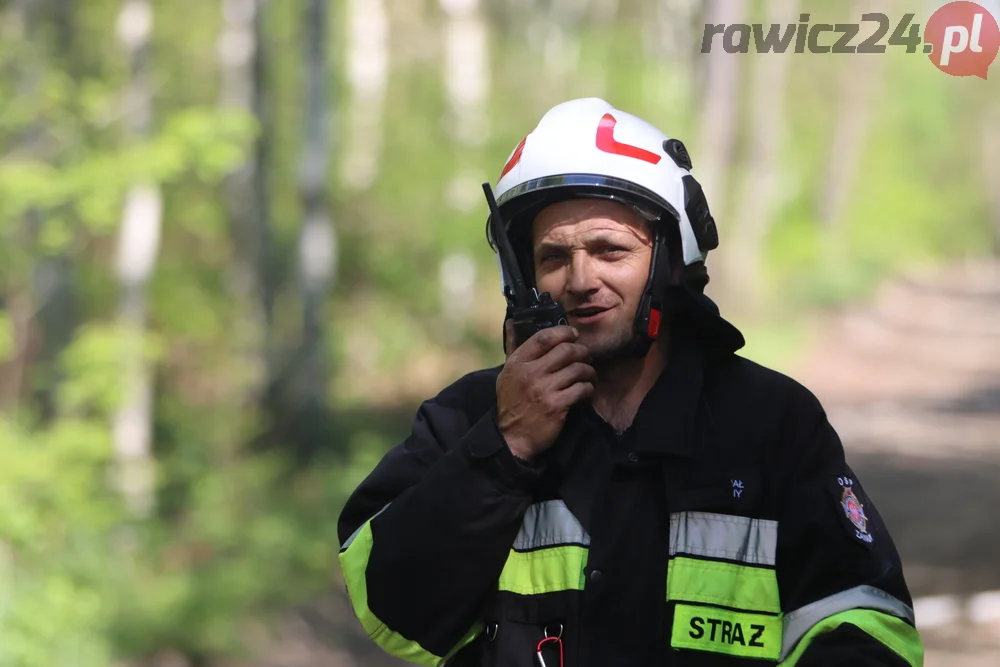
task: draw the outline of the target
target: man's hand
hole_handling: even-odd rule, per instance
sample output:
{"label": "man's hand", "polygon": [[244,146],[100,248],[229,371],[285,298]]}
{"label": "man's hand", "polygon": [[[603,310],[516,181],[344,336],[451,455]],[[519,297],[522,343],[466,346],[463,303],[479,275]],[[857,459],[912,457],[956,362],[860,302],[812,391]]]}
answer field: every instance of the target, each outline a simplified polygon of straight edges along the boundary
{"label": "man's hand", "polygon": [[[512,453],[522,459],[531,460],[553,445],[563,427],[568,411],[573,404],[592,395],[597,374],[588,363],[589,353],[586,347],[576,343],[578,331],[569,325],[542,329],[509,354],[504,367],[497,379],[498,426]],[[508,322],[508,340],[514,341],[513,326]]]}

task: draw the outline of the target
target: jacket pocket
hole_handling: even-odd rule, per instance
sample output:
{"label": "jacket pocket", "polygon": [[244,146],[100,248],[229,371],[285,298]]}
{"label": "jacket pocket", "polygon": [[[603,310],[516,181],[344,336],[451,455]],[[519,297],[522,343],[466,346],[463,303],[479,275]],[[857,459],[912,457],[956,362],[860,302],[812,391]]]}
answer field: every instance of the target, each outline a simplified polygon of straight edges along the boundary
{"label": "jacket pocket", "polygon": [[711,475],[699,480],[688,480],[668,491],[667,503],[671,512],[696,511],[750,515],[756,514],[759,510],[759,504],[763,494],[762,475],[756,467],[743,467],[732,469],[724,473],[718,473],[714,471]]}
{"label": "jacket pocket", "polygon": [[554,637],[559,639],[543,643],[542,647],[543,657],[547,667],[559,667],[559,650],[565,651],[571,635],[575,632],[575,622],[568,616],[569,606],[564,592],[531,596],[503,595],[487,618],[484,635],[482,664],[486,667],[540,667],[536,655],[540,643],[547,638]]}

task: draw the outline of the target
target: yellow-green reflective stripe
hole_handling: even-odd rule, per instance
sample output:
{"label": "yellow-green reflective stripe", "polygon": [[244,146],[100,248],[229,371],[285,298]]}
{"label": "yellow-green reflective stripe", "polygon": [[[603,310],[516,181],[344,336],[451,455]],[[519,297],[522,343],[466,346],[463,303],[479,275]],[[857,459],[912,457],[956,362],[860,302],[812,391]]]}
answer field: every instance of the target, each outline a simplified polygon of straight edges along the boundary
{"label": "yellow-green reflective stripe", "polygon": [[671,638],[671,647],[708,651],[741,657],[771,660],[777,660],[780,654],[782,625],[780,617],[706,607],[679,604],[675,606]]}
{"label": "yellow-green reflective stripe", "polygon": [[907,621],[912,625],[914,621],[914,613],[910,606],[886,592],[870,585],[861,585],[836,593],[808,604],[784,615],[782,656],[789,654],[801,638],[815,625],[822,620],[844,611],[859,609],[882,611]]}
{"label": "yellow-green reflective stripe", "polygon": [[428,651],[418,644],[389,629],[368,607],[366,571],[373,543],[370,519],[353,537],[348,547],[339,553],[339,561],[354,612],[368,636],[389,654],[412,663],[437,667],[474,639],[485,626],[481,621],[475,624],[453,649],[445,656],[439,656]]}
{"label": "yellow-green reflective stripe", "polygon": [[707,561],[678,557],[669,561],[667,583],[667,600],[694,602],[727,606],[747,610],[775,613],[781,612],[776,574],[774,570],[722,562]]}
{"label": "yellow-green reflective stripe", "polygon": [[584,570],[588,556],[588,549],[580,546],[561,546],[525,552],[511,550],[499,579],[499,590],[524,595],[531,595],[568,590],[584,590]]}
{"label": "yellow-green reflective stripe", "polygon": [[813,639],[819,635],[833,631],[842,624],[851,624],[859,628],[895,652],[911,667],[923,667],[923,647],[917,630],[906,622],[889,614],[867,609],[854,609],[830,616],[817,623],[800,641],[792,653],[780,663],[780,667],[794,667]]}

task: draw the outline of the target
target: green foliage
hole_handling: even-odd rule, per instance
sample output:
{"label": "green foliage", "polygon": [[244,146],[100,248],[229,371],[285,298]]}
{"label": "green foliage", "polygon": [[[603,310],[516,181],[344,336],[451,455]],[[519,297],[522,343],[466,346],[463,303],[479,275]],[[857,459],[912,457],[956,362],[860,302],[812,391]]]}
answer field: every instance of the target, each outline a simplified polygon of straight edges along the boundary
{"label": "green foliage", "polygon": [[830,145],[830,137],[813,130],[834,121],[819,89],[825,82],[809,70],[816,95],[804,95],[800,105],[790,106],[794,140],[788,148],[789,172],[787,187],[792,193],[772,229],[766,262],[774,288],[791,295],[795,306],[817,307],[839,303],[867,294],[880,279],[917,264],[983,253],[989,247],[990,219],[987,209],[986,179],[979,173],[980,125],[976,116],[968,113],[971,101],[981,94],[928,66],[915,67],[914,56],[892,52],[887,58],[884,88],[871,91],[871,111],[860,163],[852,176],[847,205],[841,219],[832,221],[829,230],[817,223],[817,202],[825,184],[825,162],[838,159],[838,147]]}
{"label": "green foliage", "polygon": [[66,414],[89,414],[107,418],[123,401],[126,387],[122,384],[126,371],[124,350],[137,350],[140,356],[151,363],[163,352],[154,338],[128,328],[116,326],[85,325],[78,331],[76,339],[63,353],[61,360],[66,379],[62,383],[59,389],[59,401],[61,410]]}
{"label": "green foliage", "polygon": [[8,361],[15,352],[17,343],[14,336],[13,324],[10,318],[6,313],[0,312],[0,364]]}
{"label": "green foliage", "polygon": [[252,134],[252,124],[244,113],[191,109],[171,118],[157,137],[138,145],[128,145],[105,152],[85,155],[58,168],[49,161],[31,157],[11,157],[0,163],[0,223],[13,227],[29,210],[44,213],[68,206],[91,233],[104,234],[112,231],[118,220],[118,213],[125,190],[134,183],[169,183],[191,172],[204,181],[215,181],[242,162],[246,145]]}
{"label": "green foliage", "polygon": [[12,420],[0,417],[0,664],[22,667],[44,667],[67,664],[106,665],[112,652],[106,633],[111,612],[106,586],[112,572],[110,565],[114,556],[105,536],[120,517],[117,499],[108,487],[104,473],[111,456],[107,429],[98,422],[68,418],[45,430],[32,430]]}
{"label": "green foliage", "polygon": [[[283,474],[283,461],[263,459],[228,461],[216,472],[203,469],[194,481],[184,512],[184,518],[172,525],[150,526],[149,548],[126,575],[114,582],[121,600],[114,619],[115,635],[123,651],[138,655],[167,646],[199,654],[242,654],[248,629],[253,622],[265,621],[273,609],[294,604],[325,583],[336,548],[335,516],[322,509],[343,501],[337,489],[326,482],[336,470],[321,465],[291,481]],[[144,590],[142,597],[129,594],[134,590]]]}

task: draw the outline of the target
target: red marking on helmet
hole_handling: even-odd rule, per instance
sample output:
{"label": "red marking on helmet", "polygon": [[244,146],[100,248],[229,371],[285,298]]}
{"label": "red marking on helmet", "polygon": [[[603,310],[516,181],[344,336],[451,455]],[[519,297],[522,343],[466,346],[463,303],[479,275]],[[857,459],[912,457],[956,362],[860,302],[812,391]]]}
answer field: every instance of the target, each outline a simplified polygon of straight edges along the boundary
{"label": "red marking on helmet", "polygon": [[527,137],[527,134],[518,144],[510,158],[504,166],[499,178],[502,179],[520,160]]}
{"label": "red marking on helmet", "polygon": [[642,160],[655,165],[661,160],[660,155],[636,146],[619,142],[613,137],[613,131],[617,121],[610,113],[606,113],[599,123],[596,134],[596,147],[601,151]]}
{"label": "red marking on helmet", "polygon": [[657,309],[650,309],[649,320],[647,330],[647,334],[650,338],[654,339],[658,338],[661,320],[661,312]]}

